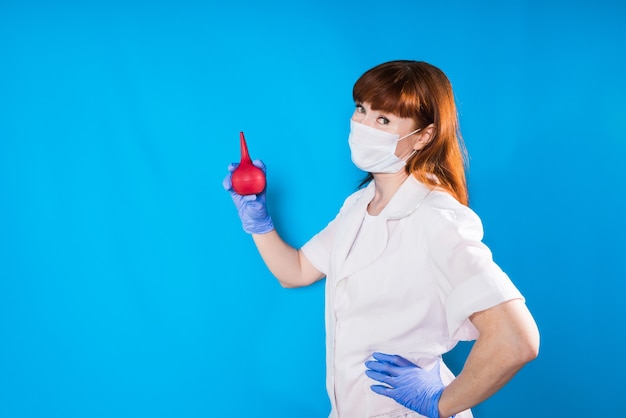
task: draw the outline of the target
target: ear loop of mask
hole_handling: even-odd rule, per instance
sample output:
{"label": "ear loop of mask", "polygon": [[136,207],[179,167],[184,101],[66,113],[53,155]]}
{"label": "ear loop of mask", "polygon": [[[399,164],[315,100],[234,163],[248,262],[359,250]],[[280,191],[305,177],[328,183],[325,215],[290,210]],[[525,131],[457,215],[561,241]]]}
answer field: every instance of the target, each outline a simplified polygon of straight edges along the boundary
{"label": "ear loop of mask", "polygon": [[[397,142],[398,142],[409,137],[410,136],[422,130],[424,128],[420,128],[398,139]],[[402,160],[406,163],[419,151],[414,149],[412,153],[405,159]]]}

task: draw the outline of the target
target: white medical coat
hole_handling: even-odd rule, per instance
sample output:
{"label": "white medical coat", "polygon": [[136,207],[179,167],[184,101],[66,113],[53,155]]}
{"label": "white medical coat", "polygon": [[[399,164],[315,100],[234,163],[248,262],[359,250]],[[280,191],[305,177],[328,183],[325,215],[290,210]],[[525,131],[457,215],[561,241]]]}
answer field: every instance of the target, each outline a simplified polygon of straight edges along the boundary
{"label": "white medical coat", "polygon": [[[431,189],[410,175],[380,214],[373,218],[365,230],[359,232],[369,203],[374,196],[374,182],[347,198],[335,219],[301,248],[303,253],[317,269],[326,275],[325,300],[327,379],[327,389],[331,404],[330,418],[422,417],[407,410],[390,398],[374,393],[369,386],[379,383],[365,376],[365,363],[375,351],[401,355],[428,370],[461,340],[474,340],[479,334],[468,318],[474,313],[522,296],[504,272],[494,263],[490,250],[482,243],[483,231],[481,221],[475,213],[445,192]],[[442,380],[447,384],[455,377],[441,361]],[[469,410],[456,417],[472,417]]]}

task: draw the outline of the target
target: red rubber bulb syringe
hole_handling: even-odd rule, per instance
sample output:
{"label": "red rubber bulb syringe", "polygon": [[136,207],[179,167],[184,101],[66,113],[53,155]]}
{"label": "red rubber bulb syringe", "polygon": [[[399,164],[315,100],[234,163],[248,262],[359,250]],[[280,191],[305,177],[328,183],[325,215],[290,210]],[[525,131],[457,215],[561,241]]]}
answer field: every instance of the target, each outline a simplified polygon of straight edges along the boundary
{"label": "red rubber bulb syringe", "polygon": [[265,189],[266,183],[266,178],[263,170],[255,166],[252,162],[248,152],[247,146],[243,132],[240,132],[241,159],[239,165],[232,174],[231,181],[234,191],[240,195],[248,195],[259,194]]}

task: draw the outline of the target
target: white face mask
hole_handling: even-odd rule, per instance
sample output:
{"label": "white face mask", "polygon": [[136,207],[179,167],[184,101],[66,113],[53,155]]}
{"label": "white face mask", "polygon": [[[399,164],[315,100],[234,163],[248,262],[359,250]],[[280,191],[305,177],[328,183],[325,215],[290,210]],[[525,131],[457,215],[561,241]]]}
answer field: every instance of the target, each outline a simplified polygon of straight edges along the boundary
{"label": "white face mask", "polygon": [[392,134],[378,129],[372,128],[360,123],[351,120],[350,123],[351,130],[348,138],[353,163],[362,170],[372,173],[397,173],[406,165],[406,161],[415,154],[416,150],[404,160],[397,157],[395,153],[397,142],[422,130],[418,129],[400,138],[398,134]]}

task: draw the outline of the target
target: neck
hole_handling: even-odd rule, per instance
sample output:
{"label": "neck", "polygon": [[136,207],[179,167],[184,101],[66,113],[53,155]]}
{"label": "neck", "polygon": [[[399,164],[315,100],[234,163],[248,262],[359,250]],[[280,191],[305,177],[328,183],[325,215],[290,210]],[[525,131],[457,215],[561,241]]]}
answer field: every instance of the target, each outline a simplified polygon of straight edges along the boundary
{"label": "neck", "polygon": [[368,207],[368,212],[372,215],[378,215],[384,208],[396,192],[408,177],[408,175],[403,168],[400,172],[392,174],[381,173],[373,174],[375,189],[375,194]]}

